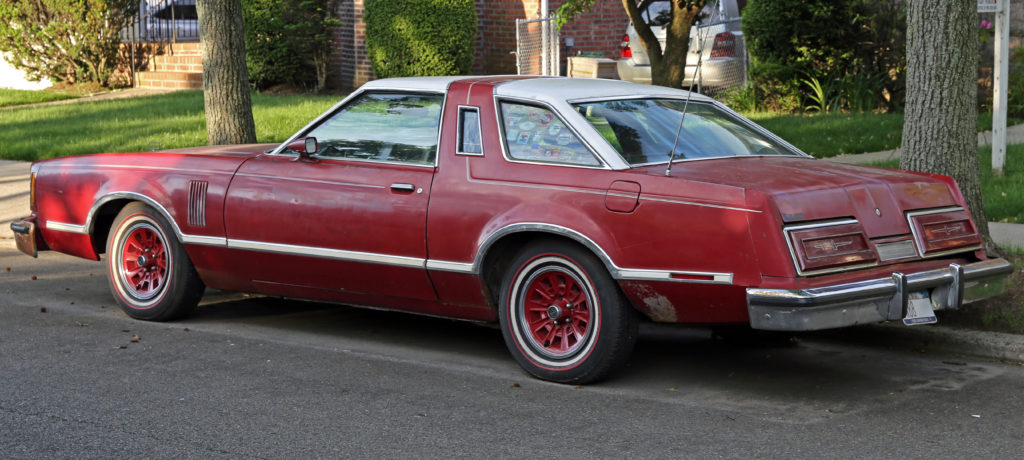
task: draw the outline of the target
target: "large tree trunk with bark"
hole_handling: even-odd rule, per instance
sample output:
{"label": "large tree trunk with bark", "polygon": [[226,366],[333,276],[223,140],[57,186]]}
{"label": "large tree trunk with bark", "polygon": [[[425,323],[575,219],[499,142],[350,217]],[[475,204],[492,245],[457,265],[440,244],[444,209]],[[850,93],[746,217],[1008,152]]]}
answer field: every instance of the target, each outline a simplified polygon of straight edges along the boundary
{"label": "large tree trunk with bark", "polygon": [[208,142],[213,145],[251,143],[256,143],[255,128],[252,113],[246,64],[241,0],[197,0],[197,7],[202,47],[204,97]]}
{"label": "large tree trunk with bark", "polygon": [[672,21],[666,25],[666,43],[664,49],[650,27],[643,19],[640,11],[635,0],[622,0],[625,9],[650,60],[651,68],[652,84],[662,86],[677,88],[689,86],[689,82],[683,82],[685,75],[685,64],[688,51],[690,30],[695,18],[705,5],[706,0],[672,0]]}
{"label": "large tree trunk with bark", "polygon": [[907,6],[907,56],[905,120],[903,132],[901,168],[948,175],[957,181],[987,247],[993,248],[984,211],[980,181],[977,135],[976,83],[977,77],[977,30],[978,17],[974,3],[961,0],[910,0]]}

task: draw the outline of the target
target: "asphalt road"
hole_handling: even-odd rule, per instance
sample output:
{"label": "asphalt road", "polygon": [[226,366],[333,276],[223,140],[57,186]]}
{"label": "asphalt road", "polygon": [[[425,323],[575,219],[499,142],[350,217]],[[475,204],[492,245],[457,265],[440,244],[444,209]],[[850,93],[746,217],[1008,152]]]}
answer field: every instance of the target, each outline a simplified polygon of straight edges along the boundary
{"label": "asphalt road", "polygon": [[709,340],[705,331],[646,326],[631,365],[610,382],[583,387],[550,384],[527,377],[507,354],[498,330],[449,320],[211,291],[195,317],[171,324],[133,321],[113,306],[101,264],[47,252],[35,260],[7,248],[0,248],[0,458],[296,458],[300,457],[645,458],[791,457],[802,458],[1018,458],[1024,446],[1024,367],[953,356],[805,338],[795,347],[768,349],[735,346]]}

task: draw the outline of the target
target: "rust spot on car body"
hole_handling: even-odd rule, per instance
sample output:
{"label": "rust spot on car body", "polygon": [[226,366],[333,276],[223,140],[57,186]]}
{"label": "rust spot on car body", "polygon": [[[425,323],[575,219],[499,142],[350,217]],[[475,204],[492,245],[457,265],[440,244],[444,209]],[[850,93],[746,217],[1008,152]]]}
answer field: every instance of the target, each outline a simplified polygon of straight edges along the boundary
{"label": "rust spot on car body", "polygon": [[677,312],[675,306],[670,302],[668,298],[662,295],[646,283],[632,282],[624,283],[624,288],[627,292],[628,296],[633,299],[636,307],[654,321],[659,322],[677,322]]}

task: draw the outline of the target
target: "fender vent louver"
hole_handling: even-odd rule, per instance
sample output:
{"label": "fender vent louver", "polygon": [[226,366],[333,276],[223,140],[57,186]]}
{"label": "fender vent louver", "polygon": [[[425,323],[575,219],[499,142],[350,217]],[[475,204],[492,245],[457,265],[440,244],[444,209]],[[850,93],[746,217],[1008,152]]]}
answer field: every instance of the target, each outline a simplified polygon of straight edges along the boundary
{"label": "fender vent louver", "polygon": [[205,227],[206,223],[205,219],[206,209],[206,199],[208,186],[208,182],[204,181],[189,181],[188,210],[188,225],[194,227]]}

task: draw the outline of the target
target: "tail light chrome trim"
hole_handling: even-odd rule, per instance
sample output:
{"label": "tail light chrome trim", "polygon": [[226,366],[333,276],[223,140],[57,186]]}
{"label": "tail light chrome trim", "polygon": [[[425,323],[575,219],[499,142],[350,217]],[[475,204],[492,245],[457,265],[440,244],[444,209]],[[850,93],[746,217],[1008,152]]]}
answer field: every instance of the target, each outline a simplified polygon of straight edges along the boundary
{"label": "tail light chrome trim", "polygon": [[[959,207],[946,207],[934,209],[917,211],[905,213],[917,249],[918,255],[922,258],[932,258],[981,249],[982,245],[976,225],[965,208]],[[955,230],[954,226],[963,223],[971,226],[969,233],[963,235],[966,242],[963,246],[952,248],[954,249],[929,251],[929,242],[925,237],[925,226],[929,224],[918,221],[921,217],[938,214],[949,214],[951,213],[963,213],[962,218],[956,219],[956,223],[949,225],[950,231]]]}
{"label": "tail light chrome trim", "polygon": [[[870,262],[850,264],[819,269],[807,269],[808,259],[800,255],[804,253],[796,248],[793,241],[794,233],[830,227],[860,225],[856,219],[841,219],[810,224],[789,226],[783,229],[784,237],[798,276],[808,276],[848,271],[863,268],[878,266],[878,259],[867,237],[862,231],[858,232],[864,243],[864,249],[857,252],[870,252],[871,258]],[[853,235],[849,232],[835,235],[834,237]],[[838,249],[838,245],[834,241],[830,240],[833,249]]]}

